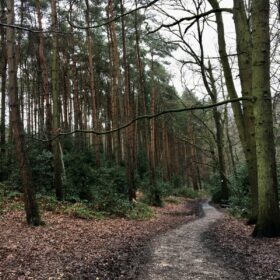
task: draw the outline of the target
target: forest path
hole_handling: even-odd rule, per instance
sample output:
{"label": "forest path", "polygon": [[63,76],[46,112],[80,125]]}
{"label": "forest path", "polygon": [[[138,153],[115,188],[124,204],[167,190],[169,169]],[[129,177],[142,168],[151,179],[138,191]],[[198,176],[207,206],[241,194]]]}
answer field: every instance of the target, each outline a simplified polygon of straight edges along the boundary
{"label": "forest path", "polygon": [[164,280],[168,279],[176,280],[191,279],[196,280],[200,279],[207,280],[217,279],[224,280],[241,280],[245,278],[240,271],[232,270],[234,269],[225,268],[222,260],[215,257],[208,248],[207,243],[211,241],[203,239],[203,234],[207,231],[212,224],[222,218],[223,214],[207,203],[203,203],[202,208],[205,215],[201,218],[193,222],[184,225],[174,230],[168,232],[153,242],[151,250],[151,257],[149,262],[144,268],[138,279],[155,280]]}

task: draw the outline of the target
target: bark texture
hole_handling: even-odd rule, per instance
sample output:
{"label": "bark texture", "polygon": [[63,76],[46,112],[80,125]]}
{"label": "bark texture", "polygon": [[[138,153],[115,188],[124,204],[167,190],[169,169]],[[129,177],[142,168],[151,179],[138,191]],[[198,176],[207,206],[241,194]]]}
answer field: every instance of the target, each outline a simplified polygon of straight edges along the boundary
{"label": "bark texture", "polygon": [[[243,0],[234,0],[234,20],[236,32],[236,39],[240,79],[242,92],[242,96],[252,96],[252,40],[250,31],[249,20],[247,17]],[[248,223],[256,223],[258,212],[258,193],[257,170],[256,148],[255,129],[255,123],[253,103],[249,102],[244,102],[243,109],[244,125],[246,126],[245,133],[245,139],[244,143],[245,147],[245,157],[248,165],[249,181],[251,189],[251,216]]]}
{"label": "bark texture", "polygon": [[[246,161],[248,166],[250,187],[251,187],[251,196],[252,198],[250,223],[255,223],[257,219],[257,205],[258,201],[257,194],[258,194],[256,156],[255,135],[254,126],[253,105],[248,102],[244,102],[241,108],[241,103],[232,104],[234,116]],[[236,31],[236,37],[240,78],[243,96],[248,96],[252,95],[251,85],[252,85],[251,79],[252,75],[251,70],[251,40],[249,28],[244,6],[244,2],[241,0],[234,0],[234,20]],[[226,48],[225,35],[223,21],[221,13],[216,13],[216,17],[218,36],[219,52],[224,73],[226,85],[230,99],[236,98],[238,96],[236,91]],[[217,0],[208,0],[213,9],[219,9],[220,7]]]}
{"label": "bark texture", "polygon": [[[53,131],[54,135],[60,132],[60,127],[59,97],[58,90],[58,38],[56,33],[53,33],[52,44],[53,49],[52,53],[51,62],[51,70],[52,90],[53,112]],[[53,155],[54,177],[53,185],[56,192],[56,196],[58,200],[63,200],[63,184],[62,177],[63,169],[62,156],[61,151],[62,153],[59,137],[52,142]],[[57,3],[56,0],[52,0],[51,3],[52,23],[55,31],[57,27],[57,11],[56,7]]]}
{"label": "bark texture", "polygon": [[[17,68],[16,61],[15,38],[15,33],[14,29],[10,28],[7,31],[7,42],[8,64],[8,78],[9,76],[8,89],[9,101],[11,116],[11,122],[12,128],[14,135],[14,139],[16,147],[16,152],[17,160],[19,164],[21,181],[24,193],[24,200],[26,215],[26,219],[28,224],[33,225],[40,225],[41,221],[39,213],[37,204],[35,198],[34,191],[32,183],[32,174],[29,161],[27,155],[25,148],[26,147],[25,143],[24,130],[20,112],[19,105],[17,82]],[[7,0],[7,23],[13,26],[14,22],[14,0]]]}
{"label": "bark texture", "polygon": [[[0,28],[1,44],[1,56],[0,60],[1,82],[1,113],[0,134],[0,143],[1,149],[0,153],[3,158],[5,154],[6,132],[5,124],[6,112],[6,90],[7,68],[7,57],[6,36],[6,32],[4,28]],[[0,17],[1,21],[5,22],[6,21],[6,17],[5,6],[3,1],[1,1],[0,8]]]}
{"label": "bark texture", "polygon": [[259,199],[258,220],[253,235],[260,237],[264,236],[268,237],[275,236],[280,236],[280,222],[277,179],[276,168],[275,149],[273,129],[272,105],[270,87],[270,47],[269,24],[269,1],[265,0],[256,0],[252,2],[252,39],[253,43],[252,60],[252,74],[253,94],[256,99],[254,110],[256,124],[255,128],[256,132],[256,143],[258,174],[258,187]]}

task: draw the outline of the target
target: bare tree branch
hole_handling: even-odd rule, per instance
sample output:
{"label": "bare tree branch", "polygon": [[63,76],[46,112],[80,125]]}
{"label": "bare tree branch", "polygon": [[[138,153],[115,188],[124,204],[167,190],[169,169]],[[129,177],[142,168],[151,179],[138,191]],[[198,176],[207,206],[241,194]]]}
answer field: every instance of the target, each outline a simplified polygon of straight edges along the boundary
{"label": "bare tree branch", "polygon": [[[115,17],[102,23],[87,27],[82,26],[78,26],[72,23],[71,18],[72,2],[70,5],[69,13],[68,22],[73,28],[80,29],[84,30],[94,28],[98,28],[106,25],[121,18],[126,16],[139,10],[148,8],[158,2],[160,0],[154,0],[147,4],[148,5],[141,6],[129,11]],[[19,30],[25,31],[36,34],[37,33],[54,33],[68,35],[73,33],[70,32],[66,32],[50,30],[44,30],[36,29],[24,26],[13,24],[15,25],[8,24],[1,22],[0,21],[0,26],[7,28],[13,28]]]}
{"label": "bare tree branch", "polygon": [[175,136],[177,139],[190,145],[193,146],[199,150],[206,156],[210,158],[214,158],[216,160],[215,154],[213,150],[210,150],[202,148],[198,145],[192,142],[191,140],[184,137],[182,137],[175,135]]}
{"label": "bare tree branch", "polygon": [[[200,14],[195,15],[187,17],[184,17],[180,19],[168,24],[162,24],[157,28],[147,33],[149,34],[154,33],[158,31],[163,28],[167,28],[172,27],[176,25],[178,25],[184,21],[192,21],[191,24],[192,25],[198,20],[203,17],[216,13],[226,12],[231,13],[233,13],[233,10],[230,8],[221,8],[217,9],[213,9]],[[188,30],[188,27],[187,28]]]}
{"label": "bare tree branch", "polygon": [[126,128],[138,121],[140,120],[156,118],[163,115],[171,113],[177,113],[189,111],[200,110],[204,110],[223,105],[230,103],[235,103],[241,101],[245,101],[254,102],[255,99],[252,97],[242,97],[233,99],[229,100],[226,100],[213,104],[197,106],[191,106],[193,107],[174,109],[164,110],[159,112],[155,114],[145,115],[139,116],[135,118],[123,125],[117,128],[110,130],[105,131],[87,130],[81,130],[79,129],[67,132],[60,132],[51,138],[47,139],[40,139],[33,137],[31,138],[42,142],[49,142],[54,140],[62,136],[72,135],[78,133],[82,133],[100,135],[104,135],[112,133],[117,132]]}
{"label": "bare tree branch", "polygon": [[31,28],[19,25],[13,24],[13,25],[0,22],[0,26],[7,28],[13,28],[18,30],[25,31],[35,34],[42,33],[54,33],[66,35],[70,35],[74,33],[69,32],[65,32],[52,30],[43,30]]}

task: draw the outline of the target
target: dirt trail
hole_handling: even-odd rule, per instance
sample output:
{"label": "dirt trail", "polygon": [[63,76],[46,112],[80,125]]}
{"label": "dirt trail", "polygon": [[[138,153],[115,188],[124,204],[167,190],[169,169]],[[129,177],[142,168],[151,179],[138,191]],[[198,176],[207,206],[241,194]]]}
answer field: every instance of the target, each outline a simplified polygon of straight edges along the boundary
{"label": "dirt trail", "polygon": [[144,268],[138,279],[141,280],[163,280],[168,279],[176,280],[191,279],[196,280],[200,279],[207,280],[215,279],[226,280],[242,280],[244,277],[241,272],[229,268],[225,269],[223,262],[220,258],[218,260],[207,248],[207,240],[203,240],[203,233],[208,230],[210,225],[222,218],[223,214],[218,211],[207,203],[202,205],[205,215],[201,218],[191,223],[186,224],[174,230],[168,232],[153,242],[151,250],[151,258],[149,262]]}

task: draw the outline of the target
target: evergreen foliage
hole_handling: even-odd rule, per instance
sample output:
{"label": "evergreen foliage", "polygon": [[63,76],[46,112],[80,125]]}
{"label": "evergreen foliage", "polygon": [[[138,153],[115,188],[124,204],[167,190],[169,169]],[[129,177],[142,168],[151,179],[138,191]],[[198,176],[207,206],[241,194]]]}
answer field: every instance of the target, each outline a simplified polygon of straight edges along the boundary
{"label": "evergreen foliage", "polygon": [[[148,9],[135,11],[119,17],[129,6],[125,1],[99,0],[71,1],[71,7],[67,1],[11,1],[1,1],[0,10],[0,22],[14,27],[0,26],[0,44],[2,52],[0,59],[1,103],[0,144],[0,183],[5,185],[2,192],[5,199],[15,199],[19,193],[23,194],[28,223],[35,225],[41,224],[35,197],[40,196],[47,209],[66,208],[69,214],[84,218],[95,218],[95,212],[121,216],[142,217],[151,215],[146,204],[136,203],[138,192],[142,193],[147,204],[160,207],[169,195],[196,197],[203,188],[207,187],[215,203],[229,204],[232,212],[239,216],[248,216],[252,222],[259,222],[256,231],[260,235],[277,235],[280,228],[274,142],[273,137],[273,114],[277,115],[277,103],[273,109],[270,100],[270,40],[268,16],[254,16],[264,14],[269,15],[269,2],[262,0],[253,1],[252,12],[246,10],[245,1],[233,0],[233,15],[236,34],[236,61],[229,62],[222,12],[215,14],[220,61],[207,56],[204,34],[208,23],[208,17],[196,18],[189,27],[196,29],[190,37],[183,18],[168,29],[176,40],[172,41],[160,32],[147,33],[147,23],[156,22],[157,17]],[[207,111],[183,112],[176,114],[166,114],[132,123],[123,129],[118,128],[142,115],[156,114],[164,110],[215,104],[222,99],[234,99],[238,97],[234,79],[236,65],[243,99],[232,103],[232,113],[226,106],[214,107]],[[186,53],[181,67],[192,74],[194,79],[192,87],[185,82],[183,96],[179,96],[172,82],[170,59],[178,48]],[[194,13],[185,8],[182,1],[174,1],[174,8],[191,15],[205,12],[206,4],[193,2]],[[207,0],[214,11],[220,9],[219,0]],[[254,97],[255,102],[247,100]],[[248,168],[241,163],[246,162]]]}

